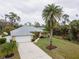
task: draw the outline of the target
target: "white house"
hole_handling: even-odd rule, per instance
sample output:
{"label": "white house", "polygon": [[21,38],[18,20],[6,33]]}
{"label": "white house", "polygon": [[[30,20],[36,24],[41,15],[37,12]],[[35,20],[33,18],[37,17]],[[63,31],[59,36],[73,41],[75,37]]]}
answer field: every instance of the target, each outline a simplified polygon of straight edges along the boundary
{"label": "white house", "polygon": [[43,29],[39,27],[29,26],[25,26],[27,25],[24,26],[19,28],[11,31],[10,34],[11,32],[11,37],[15,38],[17,42],[30,42],[32,38],[33,34],[32,32],[43,32]]}

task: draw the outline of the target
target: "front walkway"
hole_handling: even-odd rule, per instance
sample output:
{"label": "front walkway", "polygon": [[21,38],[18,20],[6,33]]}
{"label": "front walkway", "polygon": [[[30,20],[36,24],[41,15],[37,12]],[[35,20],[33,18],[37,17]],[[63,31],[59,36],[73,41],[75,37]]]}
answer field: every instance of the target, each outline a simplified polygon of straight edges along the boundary
{"label": "front walkway", "polygon": [[34,44],[31,42],[27,42],[29,43],[18,43],[18,49],[20,56],[21,59],[53,59],[49,56],[42,50]]}

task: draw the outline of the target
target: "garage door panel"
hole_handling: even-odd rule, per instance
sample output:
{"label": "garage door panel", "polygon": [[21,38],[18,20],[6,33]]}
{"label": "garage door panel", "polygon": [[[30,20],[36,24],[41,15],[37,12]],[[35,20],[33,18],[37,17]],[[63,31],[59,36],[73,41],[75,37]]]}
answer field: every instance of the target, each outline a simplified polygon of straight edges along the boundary
{"label": "garage door panel", "polygon": [[32,36],[17,36],[19,37],[15,37],[17,43],[18,42],[31,42]]}

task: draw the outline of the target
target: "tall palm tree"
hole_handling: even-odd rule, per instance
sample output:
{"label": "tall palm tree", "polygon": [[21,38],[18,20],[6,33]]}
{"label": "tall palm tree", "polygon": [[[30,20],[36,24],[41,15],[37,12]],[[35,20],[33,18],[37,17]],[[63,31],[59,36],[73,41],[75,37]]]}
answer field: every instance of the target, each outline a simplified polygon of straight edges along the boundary
{"label": "tall palm tree", "polygon": [[16,14],[12,12],[9,12],[9,14],[6,14],[5,17],[8,18],[9,18],[10,23],[13,24],[17,22],[18,21],[20,21],[20,17]]}
{"label": "tall palm tree", "polygon": [[50,46],[52,46],[52,39],[54,26],[57,24],[57,20],[60,20],[62,13],[62,8],[59,7],[61,6],[57,6],[54,4],[50,4],[52,5],[48,4],[48,7],[47,5],[43,11],[43,12],[42,16],[45,21],[45,22],[47,26],[50,30],[49,29],[50,33]]}

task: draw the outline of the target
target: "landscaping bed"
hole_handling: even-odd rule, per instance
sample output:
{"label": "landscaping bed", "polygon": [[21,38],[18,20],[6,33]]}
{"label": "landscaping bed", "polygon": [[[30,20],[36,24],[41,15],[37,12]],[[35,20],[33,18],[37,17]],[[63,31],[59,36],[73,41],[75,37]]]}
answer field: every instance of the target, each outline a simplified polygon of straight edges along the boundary
{"label": "landscaping bed", "polygon": [[[10,59],[20,59],[20,58],[17,48],[14,53],[15,55]],[[4,57],[0,57],[0,59],[4,59],[2,58]],[[1,52],[0,55],[1,56]]]}
{"label": "landscaping bed", "polygon": [[[2,44],[0,44],[0,59],[8,58],[13,59],[20,59],[20,57],[18,51],[17,46],[15,41],[11,41],[13,42],[6,42]],[[2,39],[0,42],[4,42],[6,40],[2,41]]]}

